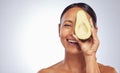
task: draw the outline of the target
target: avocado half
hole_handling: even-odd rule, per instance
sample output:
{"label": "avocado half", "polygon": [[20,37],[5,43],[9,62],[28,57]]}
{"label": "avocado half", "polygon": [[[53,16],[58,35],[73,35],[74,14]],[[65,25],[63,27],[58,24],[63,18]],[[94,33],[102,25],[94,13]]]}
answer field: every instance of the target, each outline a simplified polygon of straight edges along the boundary
{"label": "avocado half", "polygon": [[81,10],[80,9],[77,13],[76,18],[75,30],[75,34],[79,39],[84,40],[88,39],[91,35],[91,25],[89,20],[85,11]]}

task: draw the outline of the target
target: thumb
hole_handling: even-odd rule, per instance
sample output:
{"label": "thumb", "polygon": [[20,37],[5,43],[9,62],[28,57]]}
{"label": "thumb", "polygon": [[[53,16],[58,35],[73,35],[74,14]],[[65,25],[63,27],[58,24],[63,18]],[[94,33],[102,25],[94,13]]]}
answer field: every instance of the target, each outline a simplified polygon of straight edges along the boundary
{"label": "thumb", "polygon": [[79,45],[82,45],[82,43],[77,37],[74,33],[73,36],[75,38]]}

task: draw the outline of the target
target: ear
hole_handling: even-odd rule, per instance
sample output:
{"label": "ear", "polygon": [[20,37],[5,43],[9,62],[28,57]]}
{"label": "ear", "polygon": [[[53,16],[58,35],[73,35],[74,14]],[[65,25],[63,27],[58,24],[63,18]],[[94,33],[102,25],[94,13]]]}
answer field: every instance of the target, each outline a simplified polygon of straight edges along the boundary
{"label": "ear", "polygon": [[61,24],[58,24],[58,28],[59,38],[60,36],[60,28]]}
{"label": "ear", "polygon": [[96,25],[96,29],[95,27],[97,34],[98,32],[98,27]]}

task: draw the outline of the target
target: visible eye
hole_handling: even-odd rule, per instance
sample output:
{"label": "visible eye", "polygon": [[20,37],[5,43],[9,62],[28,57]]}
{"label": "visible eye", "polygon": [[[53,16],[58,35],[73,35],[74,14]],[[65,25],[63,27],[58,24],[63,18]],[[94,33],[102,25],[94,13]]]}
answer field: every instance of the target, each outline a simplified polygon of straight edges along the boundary
{"label": "visible eye", "polygon": [[64,24],[64,26],[73,26],[70,24]]}

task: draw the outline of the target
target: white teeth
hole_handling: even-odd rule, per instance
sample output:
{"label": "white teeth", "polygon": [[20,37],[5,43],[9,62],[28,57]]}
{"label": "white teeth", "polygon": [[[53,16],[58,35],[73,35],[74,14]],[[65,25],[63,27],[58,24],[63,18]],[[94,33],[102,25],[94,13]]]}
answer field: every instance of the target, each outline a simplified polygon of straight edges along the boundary
{"label": "white teeth", "polygon": [[75,43],[77,43],[77,41],[73,40],[68,40],[68,42]]}

